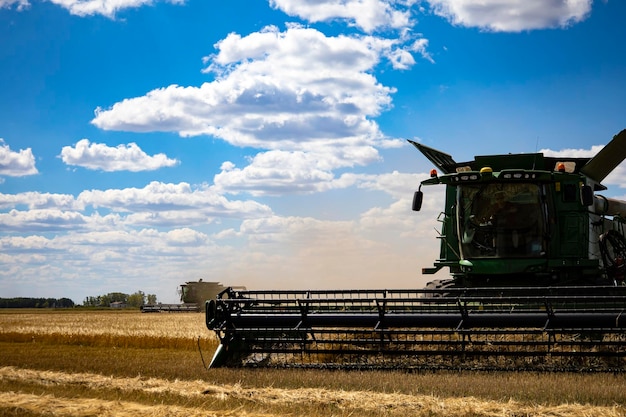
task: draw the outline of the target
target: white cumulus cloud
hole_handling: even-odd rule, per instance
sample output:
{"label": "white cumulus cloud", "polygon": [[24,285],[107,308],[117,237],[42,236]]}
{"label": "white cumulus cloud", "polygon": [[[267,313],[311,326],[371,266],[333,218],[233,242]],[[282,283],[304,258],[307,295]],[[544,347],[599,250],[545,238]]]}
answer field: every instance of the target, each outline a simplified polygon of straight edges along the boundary
{"label": "white cumulus cloud", "polygon": [[5,8],[9,8],[15,5],[18,11],[20,11],[30,7],[30,2],[27,0],[0,0],[0,9]]}
{"label": "white cumulus cloud", "polygon": [[116,171],[131,171],[133,172],[154,170],[165,167],[171,167],[176,165],[180,162],[175,159],[171,159],[162,153],[151,156],[147,155],[139,146],[134,143],[125,145],[121,144],[116,147],[110,147],[105,144],[92,143],[87,139],[82,139],[76,143],[74,147],[68,146],[63,147],[60,156],[64,163],[68,165],[79,166],[94,170],[100,170],[109,172]]}
{"label": "white cumulus cloud", "polygon": [[8,194],[0,193],[0,208],[14,208],[22,205],[32,209],[43,209],[47,208],[68,209],[80,209],[85,208],[80,206],[72,195],[66,194],[44,193],[32,191],[30,192],[26,192],[14,194]]}
{"label": "white cumulus cloud", "polygon": [[497,32],[516,32],[530,30],[561,27],[565,27],[583,20],[587,17],[591,10],[592,0],[510,0],[506,1],[498,0],[427,0],[431,5],[435,13],[447,19],[454,24],[469,27],[476,27]]}
{"label": "white cumulus cloud", "polygon": [[104,208],[121,212],[131,212],[135,213],[154,212],[193,211],[203,213],[205,217],[209,215],[214,216],[237,217],[254,217],[271,213],[270,207],[253,201],[229,200],[212,188],[206,187],[193,187],[187,183],[172,184],[154,181],[142,188],[133,188],[98,190],[85,190],[77,197],[78,203],[99,208]]}
{"label": "white cumulus cloud", "polygon": [[403,142],[385,137],[372,119],[391,107],[391,97],[395,90],[380,83],[371,73],[385,57],[394,68],[405,69],[416,63],[409,52],[425,53],[426,42],[414,42],[407,46],[400,41],[368,36],[327,36],[317,30],[290,24],[284,32],[272,26],[246,36],[233,33],[216,44],[217,53],[206,58],[206,72],[214,74],[216,80],[197,87],[170,86],[151,91],[144,96],[126,99],[106,109],[98,108],[92,123],[103,129],[143,132],[154,131],[172,131],[184,136],[207,135],[218,137],[233,145],[268,150],[250,158],[250,166],[242,168],[231,167],[215,177],[218,186],[231,191],[253,190],[257,195],[285,192],[308,192],[330,188],[325,182],[332,181],[334,169],[368,164],[379,160],[378,148],[401,146]]}
{"label": "white cumulus cloud", "polygon": [[320,183],[326,183],[332,180],[333,174],[327,170],[320,168],[318,162],[310,153],[300,152],[271,151],[257,154],[252,160],[249,165],[241,169],[235,167],[231,164],[223,165],[224,170],[213,178],[216,186],[231,192],[246,191],[253,195],[272,194],[281,194],[290,192],[310,192],[317,191]]}
{"label": "white cumulus cloud", "polygon": [[[113,19],[117,13],[123,10],[131,8],[137,8],[154,4],[155,0],[47,0],[68,10],[71,14],[84,17],[85,16],[102,15]],[[161,0],[173,4],[184,4],[185,0]]]}
{"label": "white cumulus cloud", "polygon": [[370,72],[378,64],[382,54],[391,53],[397,46],[395,41],[369,37],[327,36],[314,29],[292,26],[282,33],[274,26],[242,38],[239,34],[231,34],[216,45],[219,52],[207,59],[207,71],[215,74],[216,80],[197,87],[183,87],[175,85],[151,91],[144,96],[124,100],[107,109],[98,108],[92,123],[103,129],[144,132],[151,131],[174,131],[184,136],[213,135],[237,146],[247,146],[264,149],[301,150],[320,145],[332,145],[332,150],[346,146],[385,146],[390,141],[384,138],[377,124],[371,120],[391,105],[391,95],[395,89],[381,85]]}
{"label": "white cumulus cloud", "polygon": [[55,230],[97,230],[147,226],[156,227],[172,227],[208,224],[217,218],[253,218],[270,215],[273,211],[267,206],[252,200],[229,200],[218,192],[217,188],[204,186],[193,187],[187,183],[171,184],[154,181],[142,188],[132,188],[97,190],[86,190],[77,195],[28,192],[13,194],[0,193],[0,208],[7,211],[0,214],[0,228],[6,231],[22,232],[32,230],[50,231]]}
{"label": "white cumulus cloud", "polygon": [[0,138],[0,175],[13,176],[24,176],[37,174],[38,170],[35,166],[35,159],[31,149],[32,148],[22,149],[16,152],[11,150],[4,140]]}
{"label": "white cumulus cloud", "polygon": [[[361,41],[347,38],[328,38],[313,29],[293,28],[282,34],[273,28],[243,38],[233,33],[218,44],[220,50],[209,69],[218,75],[218,82],[204,84],[199,88],[174,86],[154,91],[143,97],[118,103],[109,111],[100,111],[94,120],[95,125],[105,128],[132,130],[175,130],[184,135],[214,134],[234,144],[262,147],[274,147],[289,141],[297,141],[301,133],[306,132],[300,141],[341,137],[356,131],[363,124],[363,115],[376,114],[389,102],[390,89],[377,85],[374,78],[365,72],[378,60],[378,54]],[[366,125],[363,129],[371,134],[378,134]],[[325,128],[322,122],[332,123]]]}
{"label": "white cumulus cloud", "polygon": [[26,231],[69,230],[83,227],[87,221],[85,217],[81,213],[70,211],[63,211],[55,209],[36,209],[25,211],[12,210],[7,213],[0,213],[0,228],[6,231]]}
{"label": "white cumulus cloud", "polygon": [[370,33],[377,30],[406,28],[413,24],[411,16],[411,6],[418,2],[414,0],[287,0],[270,0],[271,7],[281,10],[291,16],[297,16],[312,22],[317,22],[344,19],[348,21],[351,25],[356,26],[366,32]]}

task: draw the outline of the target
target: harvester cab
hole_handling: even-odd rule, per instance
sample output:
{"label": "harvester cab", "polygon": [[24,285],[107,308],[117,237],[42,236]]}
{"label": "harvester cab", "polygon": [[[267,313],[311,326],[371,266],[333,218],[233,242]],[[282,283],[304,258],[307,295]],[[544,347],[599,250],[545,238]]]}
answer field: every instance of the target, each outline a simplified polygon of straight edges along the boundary
{"label": "harvester cab", "polygon": [[435,281],[438,287],[584,285],[624,285],[624,260],[626,256],[626,241],[624,237],[626,202],[593,194],[606,189],[601,183],[626,157],[626,129],[619,134],[593,158],[547,157],[540,153],[478,156],[473,161],[456,163],[450,155],[415,142],[409,141],[435,165],[440,172],[432,169],[430,178],[423,181],[414,196],[413,209],[419,212],[423,198],[422,186],[441,184],[446,186],[444,210],[438,219],[442,222],[440,255],[433,268],[423,268],[423,274],[433,274],[445,267],[449,268],[453,279],[446,281]]}
{"label": "harvester cab", "polygon": [[437,167],[416,191],[412,208],[419,211],[424,197],[421,186],[444,185],[446,190],[442,220],[440,255],[433,268],[424,269],[423,274],[433,274],[447,266],[452,278],[429,283],[425,289],[290,290],[245,290],[227,288],[206,302],[206,325],[220,340],[209,367],[317,367],[330,368],[576,370],[626,371],[626,286],[624,282],[626,247],[624,236],[625,202],[594,194],[606,189],[601,182],[626,158],[626,129],[619,134],[593,158],[550,157],[540,154],[477,156],[473,161],[456,163],[450,155],[411,141]]}

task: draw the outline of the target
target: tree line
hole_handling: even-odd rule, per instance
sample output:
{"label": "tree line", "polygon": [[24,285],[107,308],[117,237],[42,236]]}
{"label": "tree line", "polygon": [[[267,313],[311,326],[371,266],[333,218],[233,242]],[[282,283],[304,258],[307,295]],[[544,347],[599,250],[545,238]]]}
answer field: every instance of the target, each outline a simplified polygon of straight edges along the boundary
{"label": "tree line", "polygon": [[[119,292],[113,292],[103,295],[85,297],[82,306],[87,307],[111,307],[113,303],[118,303],[123,307],[138,308],[145,304],[157,304],[157,296],[153,294],[146,294],[140,290],[132,294],[127,294]],[[69,298],[43,298],[21,297],[15,297],[13,298],[0,298],[0,308],[71,308],[76,307],[75,303]]]}
{"label": "tree line", "polygon": [[70,298],[62,298],[58,299],[54,298],[38,298],[16,297],[14,298],[0,298],[0,308],[71,308],[75,306],[75,304]]}
{"label": "tree line", "polygon": [[86,297],[83,302],[83,306],[90,307],[109,307],[114,303],[118,303],[128,307],[133,307],[138,308],[145,304],[157,304],[157,296],[153,294],[146,294],[140,290],[132,294],[127,294],[119,292],[114,292],[103,295],[91,296]]}

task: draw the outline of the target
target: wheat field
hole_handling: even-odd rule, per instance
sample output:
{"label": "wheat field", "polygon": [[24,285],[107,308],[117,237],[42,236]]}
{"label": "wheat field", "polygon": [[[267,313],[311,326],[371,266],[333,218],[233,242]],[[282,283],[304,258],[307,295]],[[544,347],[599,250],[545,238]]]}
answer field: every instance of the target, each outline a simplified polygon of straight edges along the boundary
{"label": "wheat field", "polygon": [[626,376],[601,374],[455,373],[351,372],[304,370],[204,369],[203,360],[209,360],[218,340],[204,326],[204,315],[198,313],[144,314],[133,311],[90,311],[76,309],[38,311],[0,310],[0,416],[281,416],[529,416],[626,416]]}
{"label": "wheat field", "polygon": [[142,314],[135,310],[119,310],[121,311],[72,309],[66,310],[29,310],[25,312],[15,309],[4,312],[0,311],[0,318],[2,326],[1,333],[5,333],[11,331],[24,334],[47,335],[55,335],[59,337],[102,336],[146,338],[156,338],[165,337],[175,339],[194,339],[199,336],[210,336],[204,324],[204,315],[196,313]]}

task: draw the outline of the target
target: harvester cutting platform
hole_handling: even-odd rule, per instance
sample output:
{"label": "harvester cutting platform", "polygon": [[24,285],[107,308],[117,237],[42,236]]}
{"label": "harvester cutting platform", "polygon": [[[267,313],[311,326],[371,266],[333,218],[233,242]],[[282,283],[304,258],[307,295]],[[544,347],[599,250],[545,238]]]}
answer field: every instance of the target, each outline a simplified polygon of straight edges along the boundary
{"label": "harvester cutting platform", "polygon": [[444,210],[440,215],[440,255],[432,267],[422,269],[423,274],[433,274],[446,267],[450,270],[450,278],[431,281],[423,290],[251,291],[228,288],[206,303],[206,325],[221,339],[210,366],[251,366],[430,369],[435,368],[474,369],[525,369],[626,371],[626,240],[624,236],[626,202],[596,194],[606,189],[602,182],[626,157],[626,133],[624,129],[593,158],[547,157],[540,153],[478,156],[473,161],[456,163],[450,155],[411,141],[436,167],[415,193],[412,210],[420,211],[423,198],[422,186],[446,185]]}

